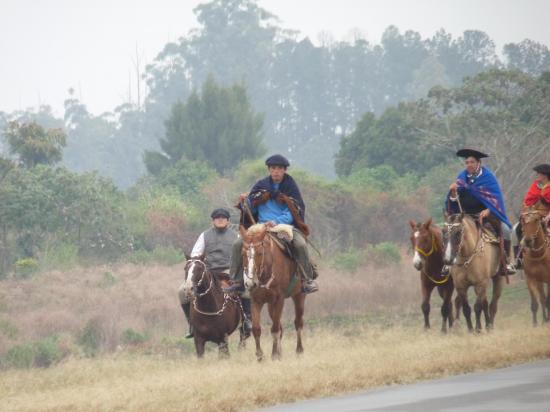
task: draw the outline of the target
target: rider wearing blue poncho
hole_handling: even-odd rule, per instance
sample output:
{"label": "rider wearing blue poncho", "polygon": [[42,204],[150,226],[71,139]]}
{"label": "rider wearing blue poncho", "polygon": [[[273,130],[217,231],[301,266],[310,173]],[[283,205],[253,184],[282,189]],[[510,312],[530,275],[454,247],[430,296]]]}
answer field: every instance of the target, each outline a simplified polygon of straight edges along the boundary
{"label": "rider wearing blue poncho", "polygon": [[[504,238],[503,245],[507,259],[510,248],[510,232],[511,224],[507,216],[503,198],[499,183],[491,170],[481,164],[481,159],[490,157],[486,154],[472,149],[461,149],[455,154],[465,159],[465,170],[461,172],[450,186],[445,205],[448,213],[458,213],[462,211],[467,214],[479,216],[480,221],[485,221],[491,224],[498,236]],[[507,268],[508,275],[516,272],[514,266],[508,263]]]}

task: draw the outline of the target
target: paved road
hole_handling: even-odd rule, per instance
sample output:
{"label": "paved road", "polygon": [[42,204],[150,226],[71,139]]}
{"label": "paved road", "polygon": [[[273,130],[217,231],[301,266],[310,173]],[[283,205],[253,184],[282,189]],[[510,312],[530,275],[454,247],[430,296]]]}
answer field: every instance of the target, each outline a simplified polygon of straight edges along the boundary
{"label": "paved road", "polygon": [[505,412],[509,411],[534,412],[550,412],[550,360],[545,360],[486,372],[463,375],[409,385],[390,387],[347,396],[299,402],[294,404],[282,405],[263,410],[265,412],[289,412],[293,411],[308,412],[396,411],[401,412],[462,411]]}

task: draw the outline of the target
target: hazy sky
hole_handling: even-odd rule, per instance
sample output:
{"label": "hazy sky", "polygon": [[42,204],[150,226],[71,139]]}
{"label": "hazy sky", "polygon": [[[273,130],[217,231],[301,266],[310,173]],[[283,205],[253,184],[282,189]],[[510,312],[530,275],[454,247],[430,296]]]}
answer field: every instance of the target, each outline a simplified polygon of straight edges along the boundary
{"label": "hazy sky", "polygon": [[[127,101],[129,77],[137,46],[143,62],[150,62],[168,41],[173,41],[197,25],[192,9],[203,0],[177,0],[0,0],[0,111],[10,111],[35,106],[39,103],[52,105],[57,114],[61,114],[68,88],[73,87],[91,111],[98,114]],[[378,43],[385,28],[393,23],[401,30],[412,29],[420,32],[423,37],[430,36],[442,26],[456,37],[469,28],[483,30],[495,40],[499,49],[506,43],[519,41],[528,38],[550,45],[550,1],[542,0],[275,0],[260,0],[259,4],[279,17],[283,27],[295,29],[315,40],[321,31],[330,31],[336,39],[345,39],[352,29],[360,29],[371,42]]]}

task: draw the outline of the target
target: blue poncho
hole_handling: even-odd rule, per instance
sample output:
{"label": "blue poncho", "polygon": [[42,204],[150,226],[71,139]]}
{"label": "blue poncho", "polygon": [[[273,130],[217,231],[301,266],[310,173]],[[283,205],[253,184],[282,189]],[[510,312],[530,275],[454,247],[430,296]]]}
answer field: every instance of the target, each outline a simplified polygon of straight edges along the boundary
{"label": "blue poncho", "polygon": [[[494,174],[487,167],[482,167],[480,175],[474,179],[473,183],[470,183],[466,169],[457,176],[458,193],[460,197],[460,191],[468,191],[486,207],[495,216],[502,222],[511,228],[511,224],[507,217],[502,192]],[[459,213],[458,203],[450,201],[450,192],[446,199],[446,210],[450,213]]]}

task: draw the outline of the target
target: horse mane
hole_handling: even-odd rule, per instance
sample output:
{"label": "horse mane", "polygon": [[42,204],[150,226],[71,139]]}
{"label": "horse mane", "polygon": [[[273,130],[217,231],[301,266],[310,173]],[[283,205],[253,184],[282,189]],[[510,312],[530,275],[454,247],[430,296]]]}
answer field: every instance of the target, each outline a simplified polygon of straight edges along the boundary
{"label": "horse mane", "polygon": [[252,236],[258,235],[261,234],[266,231],[266,229],[265,224],[261,223],[260,223],[250,226],[247,230],[247,235]]}

